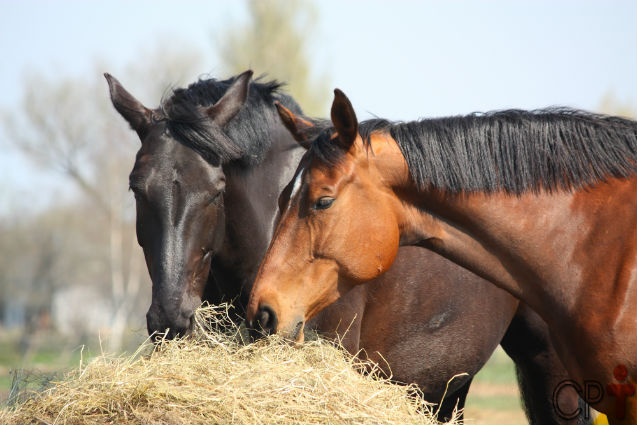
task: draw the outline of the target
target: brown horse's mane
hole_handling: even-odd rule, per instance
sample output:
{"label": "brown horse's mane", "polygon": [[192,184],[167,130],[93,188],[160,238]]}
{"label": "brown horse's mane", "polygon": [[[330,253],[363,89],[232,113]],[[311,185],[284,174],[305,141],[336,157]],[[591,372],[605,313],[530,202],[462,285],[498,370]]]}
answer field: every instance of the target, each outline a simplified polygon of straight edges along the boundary
{"label": "brown horse's mane", "polygon": [[[532,111],[510,110],[407,122],[393,122],[382,119],[373,119],[359,123],[359,131],[365,145],[369,149],[373,132],[388,132],[397,143],[408,165],[411,177],[418,187],[423,189],[432,187],[455,193],[480,191],[487,192],[503,191],[518,194],[529,191],[574,190],[598,183],[612,177],[627,177],[637,175],[637,121],[566,108],[550,108]],[[313,142],[310,150],[312,155],[329,164],[336,164],[343,158],[344,150],[330,139],[333,128],[326,128]]]}

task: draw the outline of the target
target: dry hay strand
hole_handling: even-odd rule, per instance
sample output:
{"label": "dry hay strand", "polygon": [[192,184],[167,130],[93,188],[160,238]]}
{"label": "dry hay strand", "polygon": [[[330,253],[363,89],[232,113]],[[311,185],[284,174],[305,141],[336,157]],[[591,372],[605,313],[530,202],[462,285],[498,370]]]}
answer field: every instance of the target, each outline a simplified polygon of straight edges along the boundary
{"label": "dry hay strand", "polygon": [[46,391],[31,394],[25,402],[0,410],[0,424],[273,424],[436,424],[430,405],[417,396],[416,387],[396,385],[381,377],[376,366],[360,361],[329,341],[320,339],[294,347],[274,335],[249,345],[242,344],[239,328],[230,323],[227,306],[208,306],[197,310],[194,337],[163,342],[156,348],[147,342],[131,357],[103,355],[72,371]]}

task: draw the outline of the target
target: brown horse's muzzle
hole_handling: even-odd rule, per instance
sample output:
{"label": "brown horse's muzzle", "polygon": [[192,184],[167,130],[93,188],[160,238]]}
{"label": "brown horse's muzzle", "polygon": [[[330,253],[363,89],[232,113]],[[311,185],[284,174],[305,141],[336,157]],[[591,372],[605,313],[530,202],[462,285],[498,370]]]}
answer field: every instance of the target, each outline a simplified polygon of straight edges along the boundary
{"label": "brown horse's muzzle", "polygon": [[305,322],[301,316],[296,320],[291,321],[291,326],[281,326],[278,315],[274,309],[267,304],[263,304],[257,309],[253,319],[247,322],[252,338],[257,339],[263,336],[270,335],[276,333],[292,341],[299,343],[303,342],[304,338],[303,330]]}

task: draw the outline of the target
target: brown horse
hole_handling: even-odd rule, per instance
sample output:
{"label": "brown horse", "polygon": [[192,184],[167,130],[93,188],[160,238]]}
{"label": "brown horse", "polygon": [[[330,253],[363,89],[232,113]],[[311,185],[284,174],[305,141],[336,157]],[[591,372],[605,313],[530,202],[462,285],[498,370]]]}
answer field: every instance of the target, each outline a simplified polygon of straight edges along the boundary
{"label": "brown horse", "polygon": [[[528,304],[549,324],[552,341],[575,386],[594,390],[584,392],[588,402],[607,415],[612,424],[636,424],[635,387],[637,380],[637,122],[571,110],[510,111],[397,124],[378,119],[359,124],[348,98],[336,89],[331,114],[333,126],[315,139],[298,167],[288,201],[252,289],[247,315],[248,322],[302,341],[304,322],[356,286],[382,275],[392,264],[400,245],[424,246],[475,272]],[[301,134],[305,123],[286,113],[281,115],[293,134]]]}

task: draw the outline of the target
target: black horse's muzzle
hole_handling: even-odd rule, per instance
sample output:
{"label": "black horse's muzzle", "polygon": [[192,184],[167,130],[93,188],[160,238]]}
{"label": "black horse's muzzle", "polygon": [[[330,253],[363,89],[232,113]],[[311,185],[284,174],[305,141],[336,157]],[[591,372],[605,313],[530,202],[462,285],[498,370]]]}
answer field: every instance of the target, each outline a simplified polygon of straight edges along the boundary
{"label": "black horse's muzzle", "polygon": [[194,311],[188,312],[177,312],[173,314],[161,314],[152,305],[146,315],[148,334],[153,336],[153,340],[156,342],[162,339],[173,339],[176,337],[184,337],[191,334],[194,324]]}

